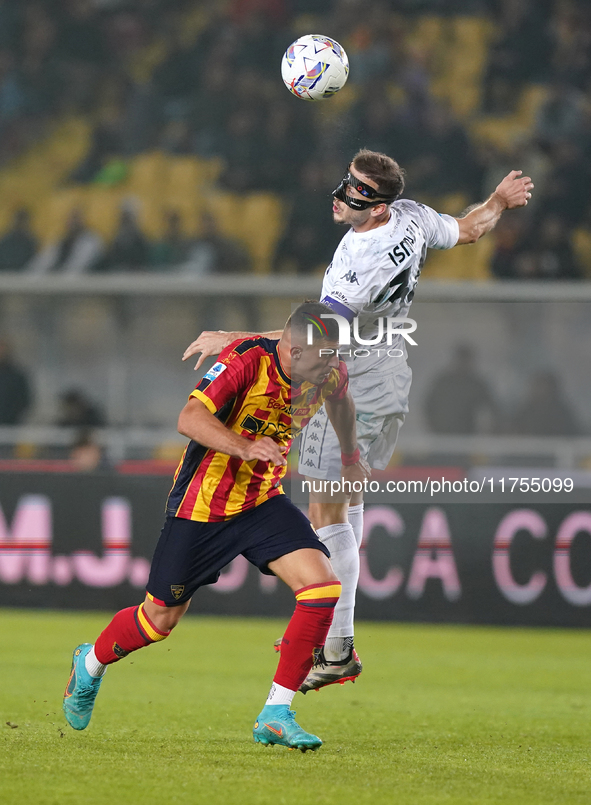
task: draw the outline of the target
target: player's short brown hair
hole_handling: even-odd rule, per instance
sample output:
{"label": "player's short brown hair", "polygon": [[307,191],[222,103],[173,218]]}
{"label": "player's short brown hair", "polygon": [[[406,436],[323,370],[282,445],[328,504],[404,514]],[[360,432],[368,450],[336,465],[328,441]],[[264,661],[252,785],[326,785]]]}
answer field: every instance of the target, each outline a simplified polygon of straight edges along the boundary
{"label": "player's short brown hair", "polygon": [[377,184],[379,193],[388,198],[392,197],[397,198],[402,194],[405,184],[405,172],[395,160],[385,154],[361,148],[355,155],[352,163],[352,167],[365,175]]}

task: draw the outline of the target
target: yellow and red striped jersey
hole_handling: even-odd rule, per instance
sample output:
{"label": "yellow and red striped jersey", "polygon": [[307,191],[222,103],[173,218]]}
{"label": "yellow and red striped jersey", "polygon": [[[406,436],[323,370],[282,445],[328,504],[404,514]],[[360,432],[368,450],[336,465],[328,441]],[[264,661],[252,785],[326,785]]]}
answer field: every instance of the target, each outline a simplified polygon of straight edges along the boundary
{"label": "yellow and red striped jersey", "polygon": [[[305,381],[297,388],[282,369],[277,349],[278,341],[257,337],[234,342],[220,354],[218,362],[207,372],[190,396],[201,400],[213,414],[230,429],[247,439],[254,440],[267,436],[289,449],[293,439],[328,398],[341,399],[347,394],[348,382],[346,366],[343,361],[319,387]],[[185,450],[174,477],[174,483],[167,502],[167,513],[179,517],[203,522],[227,520],[283,492],[281,481],[287,468],[258,460],[244,461],[191,441]]]}

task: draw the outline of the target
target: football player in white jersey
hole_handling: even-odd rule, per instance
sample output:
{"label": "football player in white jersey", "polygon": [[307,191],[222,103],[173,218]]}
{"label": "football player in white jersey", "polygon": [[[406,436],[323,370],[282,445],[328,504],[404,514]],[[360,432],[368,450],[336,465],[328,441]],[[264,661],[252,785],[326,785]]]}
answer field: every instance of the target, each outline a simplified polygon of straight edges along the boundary
{"label": "football player in white jersey", "polygon": [[[395,336],[387,349],[379,329],[384,317],[406,318],[428,248],[445,249],[474,242],[493,229],[504,211],[528,205],[533,182],[516,170],[510,172],[485,202],[472,206],[459,218],[441,214],[422,204],[399,198],[404,188],[404,171],[387,155],[363,149],[355,155],[333,196],[333,221],[348,226],[323,279],[321,301],[350,322],[354,320],[361,343],[374,342],[361,350],[354,342],[340,351],[350,374],[350,388],[356,407],[358,442],[362,457],[375,469],[386,469],[395,448],[398,432],[406,416],[411,378],[403,335]],[[320,491],[317,479],[339,481],[342,475],[342,458],[339,443],[323,409],[309,423],[301,439],[299,471],[312,483],[308,514],[320,537],[330,550],[332,565],[343,587],[322,655],[299,690],[304,692],[358,677],[362,667],[353,645],[355,596],[359,573],[359,554],[363,533],[363,492],[333,495]],[[201,351],[197,369],[206,357],[217,354],[228,344],[247,333],[204,332],[185,350],[184,360]]]}

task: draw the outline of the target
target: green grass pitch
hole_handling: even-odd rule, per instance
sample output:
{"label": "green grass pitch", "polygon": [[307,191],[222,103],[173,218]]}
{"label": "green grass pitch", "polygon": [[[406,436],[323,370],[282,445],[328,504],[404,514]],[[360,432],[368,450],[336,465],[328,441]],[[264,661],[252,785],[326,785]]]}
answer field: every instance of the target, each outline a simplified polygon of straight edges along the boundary
{"label": "green grass pitch", "polygon": [[167,805],[171,803],[225,805],[331,805],[345,803],[420,805],[428,803],[537,805],[591,802],[591,641],[589,632],[360,623],[355,641],[366,668],[356,685],[335,686],[294,699],[299,723],[326,741],[318,752],[304,754],[281,747],[265,748],[252,742],[251,727],[265,699],[277,659],[271,644],[281,633],[284,621],[188,617],[167,641],[131,655],[107,672],[89,729],[75,733],[62,718],[61,701],[75,644],[93,640],[109,617],[103,614],[0,611],[0,802],[5,805]]}

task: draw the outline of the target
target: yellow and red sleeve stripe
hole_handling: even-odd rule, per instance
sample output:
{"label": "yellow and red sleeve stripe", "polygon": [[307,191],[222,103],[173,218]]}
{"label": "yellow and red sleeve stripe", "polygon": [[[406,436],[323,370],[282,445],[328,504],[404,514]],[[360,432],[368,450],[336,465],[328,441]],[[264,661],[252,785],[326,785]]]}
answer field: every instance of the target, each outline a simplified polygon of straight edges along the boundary
{"label": "yellow and red sleeve stripe", "polygon": [[334,607],[339,599],[341,592],[341,583],[337,581],[307,586],[296,591],[295,596],[298,603],[306,606],[315,607]]}

